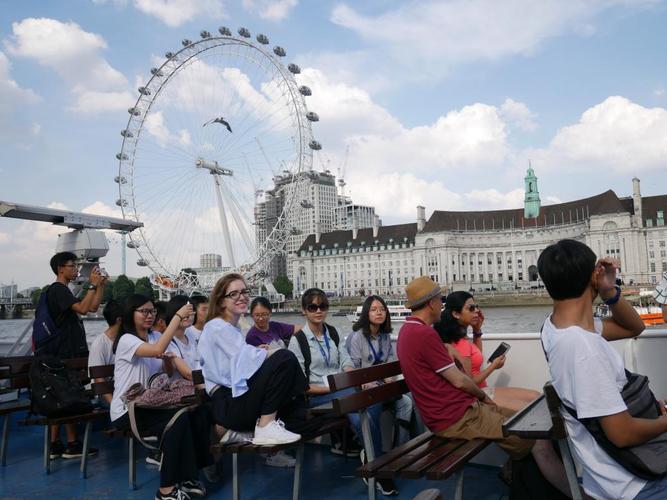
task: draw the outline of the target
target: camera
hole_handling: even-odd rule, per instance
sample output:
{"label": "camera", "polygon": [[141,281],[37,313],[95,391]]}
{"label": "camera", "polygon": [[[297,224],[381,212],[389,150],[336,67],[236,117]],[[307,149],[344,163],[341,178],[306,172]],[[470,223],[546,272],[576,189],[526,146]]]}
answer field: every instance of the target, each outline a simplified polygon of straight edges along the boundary
{"label": "camera", "polygon": [[106,278],[110,277],[109,276],[109,275],[105,269],[103,268],[98,267],[97,270],[101,277]]}

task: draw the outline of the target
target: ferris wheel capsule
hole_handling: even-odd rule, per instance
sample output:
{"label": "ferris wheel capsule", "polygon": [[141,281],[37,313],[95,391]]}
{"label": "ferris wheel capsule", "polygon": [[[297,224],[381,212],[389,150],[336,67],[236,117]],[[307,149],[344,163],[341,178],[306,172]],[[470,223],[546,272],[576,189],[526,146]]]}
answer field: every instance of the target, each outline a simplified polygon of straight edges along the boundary
{"label": "ferris wheel capsule", "polygon": [[267,36],[263,34],[258,34],[256,37],[256,39],[259,43],[264,44],[264,45],[269,44],[269,40]]}
{"label": "ferris wheel capsule", "polygon": [[220,26],[218,30],[221,35],[224,36],[231,36],[232,34],[230,29],[224,26]]}
{"label": "ferris wheel capsule", "polygon": [[151,95],[151,90],[144,86],[142,86],[138,88],[139,93],[140,93],[143,95],[147,96]]}
{"label": "ferris wheel capsule", "polygon": [[306,86],[300,86],[299,88],[299,92],[304,96],[311,96],[312,94],[312,92],[310,88]]}
{"label": "ferris wheel capsule", "polygon": [[121,176],[115,176],[114,181],[118,184],[124,184],[128,181],[127,180],[125,177]]}
{"label": "ferris wheel capsule", "polygon": [[175,56],[176,55],[172,52],[169,51],[165,53],[165,58],[170,59],[174,58]]}
{"label": "ferris wheel capsule", "polygon": [[117,199],[115,203],[116,203],[117,206],[122,207],[127,207],[127,200],[121,199]]}
{"label": "ferris wheel capsule", "polygon": [[148,262],[144,259],[138,259],[136,263],[137,265],[141,267],[145,267],[148,266]]}
{"label": "ferris wheel capsule", "polygon": [[129,240],[126,245],[128,248],[135,249],[139,247],[140,246],[139,243],[136,242],[132,240]]}
{"label": "ferris wheel capsule", "polygon": [[130,138],[134,137],[134,134],[129,130],[125,129],[120,132],[121,136],[128,138]]}
{"label": "ferris wheel capsule", "polygon": [[141,113],[140,109],[139,109],[135,107],[128,108],[128,113],[134,116],[139,116]]}
{"label": "ferris wheel capsule", "polygon": [[129,158],[127,154],[123,153],[118,153],[117,155],[116,153],[116,158],[121,161],[125,161]]}
{"label": "ferris wheel capsule", "polygon": [[150,69],[151,73],[153,76],[161,77],[165,75],[157,68],[154,67]]}
{"label": "ferris wheel capsule", "polygon": [[319,115],[316,113],[311,111],[307,113],[306,114],[306,118],[312,122],[316,122],[319,121]]}
{"label": "ferris wheel capsule", "polygon": [[184,47],[187,47],[193,45],[193,42],[191,40],[187,39],[183,39],[182,42],[181,42]]}
{"label": "ferris wheel capsule", "polygon": [[211,37],[211,33],[209,31],[203,30],[200,33],[200,37],[203,39],[209,38]]}
{"label": "ferris wheel capsule", "polygon": [[288,69],[291,73],[296,74],[300,74],[301,70],[299,66],[296,64],[292,63],[288,65]]}
{"label": "ferris wheel capsule", "polygon": [[248,29],[242,27],[238,29],[238,34],[243,37],[246,38],[250,38],[251,36],[251,35]]}
{"label": "ferris wheel capsule", "polygon": [[280,57],[284,57],[286,54],[286,52],[284,48],[280,46],[275,46],[273,50],[273,51],[276,55]]}
{"label": "ferris wheel capsule", "polygon": [[322,145],[317,141],[315,140],[311,140],[309,143],[309,147],[313,150],[317,151],[322,149]]}

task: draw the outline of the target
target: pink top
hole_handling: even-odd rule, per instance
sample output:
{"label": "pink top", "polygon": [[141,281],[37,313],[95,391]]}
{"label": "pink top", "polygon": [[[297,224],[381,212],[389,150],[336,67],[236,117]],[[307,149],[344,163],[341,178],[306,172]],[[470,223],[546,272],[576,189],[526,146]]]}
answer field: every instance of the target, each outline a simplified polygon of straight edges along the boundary
{"label": "pink top", "polygon": [[[466,338],[463,338],[451,345],[458,351],[461,356],[470,358],[472,375],[473,377],[479,374],[484,361],[482,353],[477,346]],[[478,387],[483,388],[487,387],[486,381],[483,381],[478,384]]]}

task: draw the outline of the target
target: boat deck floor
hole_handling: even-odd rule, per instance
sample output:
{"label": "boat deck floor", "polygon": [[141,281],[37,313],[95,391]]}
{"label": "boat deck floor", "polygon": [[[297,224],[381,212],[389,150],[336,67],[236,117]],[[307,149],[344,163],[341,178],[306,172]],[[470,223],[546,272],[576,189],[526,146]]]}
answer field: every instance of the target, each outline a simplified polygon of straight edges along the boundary
{"label": "boat deck floor", "polygon": [[[86,498],[95,499],[118,498],[153,498],[159,483],[157,467],[145,463],[145,450],[137,445],[137,491],[128,490],[127,440],[110,438],[99,432],[93,432],[90,444],[100,450],[97,456],[89,458],[87,479],[80,479],[78,459],[67,460],[59,459],[52,461],[50,474],[45,474],[42,465],[43,428],[39,427],[19,427],[13,417],[11,427],[6,467],[0,467],[0,499],[43,498]],[[358,459],[348,458],[347,462],[341,457],[330,453],[328,447],[316,444],[307,444],[304,456],[302,499],[341,498],[349,500],[366,498],[366,488],[362,481],[354,476],[354,471],[359,465]],[[241,499],[291,499],[293,469],[271,467],[264,464],[262,458],[257,456],[239,456],[241,475]],[[501,499],[508,497],[508,488],[498,477],[498,468],[479,465],[468,465],[465,470],[464,487],[464,499]],[[394,498],[411,499],[424,489],[438,487],[446,498],[453,498],[455,485],[453,479],[443,481],[397,480],[400,496]],[[220,483],[208,485],[208,498],[229,499],[232,493],[231,456],[223,456],[223,478]]]}

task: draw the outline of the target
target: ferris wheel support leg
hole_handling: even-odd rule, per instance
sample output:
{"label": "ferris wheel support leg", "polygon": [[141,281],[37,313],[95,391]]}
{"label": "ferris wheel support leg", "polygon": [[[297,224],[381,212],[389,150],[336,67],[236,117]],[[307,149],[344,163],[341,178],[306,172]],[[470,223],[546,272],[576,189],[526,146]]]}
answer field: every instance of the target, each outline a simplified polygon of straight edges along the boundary
{"label": "ferris wheel support leg", "polygon": [[225,208],[221,191],[222,188],[220,179],[218,175],[213,174],[215,182],[215,189],[218,206],[221,225],[227,253],[229,257],[232,268],[236,267],[235,259],[232,247],[227,218],[225,212]]}

